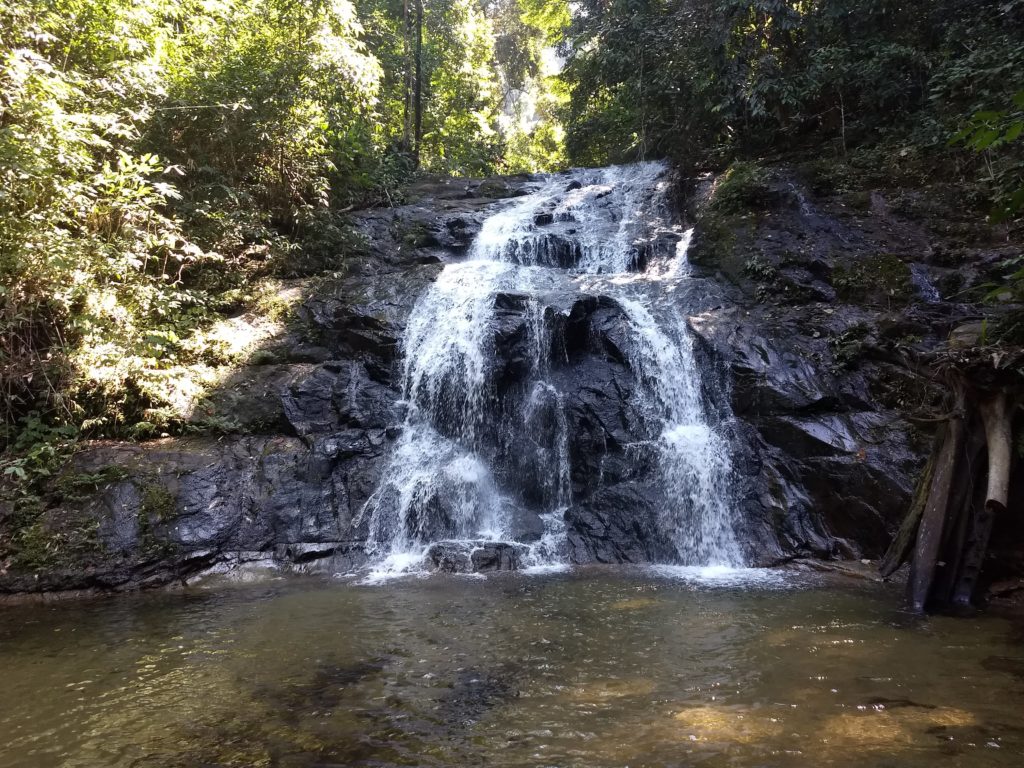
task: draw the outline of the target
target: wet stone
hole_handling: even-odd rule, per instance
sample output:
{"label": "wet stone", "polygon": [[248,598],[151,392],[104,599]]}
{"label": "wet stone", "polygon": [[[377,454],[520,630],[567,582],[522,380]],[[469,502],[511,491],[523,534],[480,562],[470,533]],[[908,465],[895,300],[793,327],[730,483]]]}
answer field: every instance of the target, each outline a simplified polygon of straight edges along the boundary
{"label": "wet stone", "polygon": [[517,570],[521,568],[525,557],[529,552],[529,547],[518,543],[487,541],[442,541],[434,544],[429,548],[426,558],[433,568],[440,571],[452,573],[470,573]]}

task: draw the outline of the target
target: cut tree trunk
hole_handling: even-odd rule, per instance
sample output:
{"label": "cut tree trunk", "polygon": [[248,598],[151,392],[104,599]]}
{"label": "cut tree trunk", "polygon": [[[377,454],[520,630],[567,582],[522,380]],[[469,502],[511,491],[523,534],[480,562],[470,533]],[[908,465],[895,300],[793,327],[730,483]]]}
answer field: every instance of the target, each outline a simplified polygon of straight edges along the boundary
{"label": "cut tree trunk", "polygon": [[[971,499],[969,510],[971,514],[966,535],[956,551],[962,556],[957,568],[956,579],[949,602],[960,608],[969,607],[975,595],[996,516],[1005,511],[1008,501],[1012,459],[1012,431],[1010,398],[1006,392],[996,392],[979,405],[987,450],[987,480],[982,497]],[[971,497],[978,496],[976,491]]]}
{"label": "cut tree trunk", "polygon": [[1012,431],[1010,405],[1010,398],[1006,392],[999,392],[981,403],[980,410],[984,422],[988,451],[988,481],[985,507],[996,513],[1006,510],[1008,502],[1012,456]]}

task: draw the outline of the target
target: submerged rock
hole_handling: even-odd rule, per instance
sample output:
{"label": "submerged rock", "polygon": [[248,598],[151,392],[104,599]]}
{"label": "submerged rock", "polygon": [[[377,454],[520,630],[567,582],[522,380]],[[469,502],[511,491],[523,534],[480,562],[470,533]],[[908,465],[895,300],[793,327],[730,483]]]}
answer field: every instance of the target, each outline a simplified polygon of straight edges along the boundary
{"label": "submerged rock", "polygon": [[443,541],[433,544],[428,550],[426,557],[434,569],[450,573],[470,573],[519,570],[523,565],[523,561],[530,547],[516,543],[479,540],[481,541]]}

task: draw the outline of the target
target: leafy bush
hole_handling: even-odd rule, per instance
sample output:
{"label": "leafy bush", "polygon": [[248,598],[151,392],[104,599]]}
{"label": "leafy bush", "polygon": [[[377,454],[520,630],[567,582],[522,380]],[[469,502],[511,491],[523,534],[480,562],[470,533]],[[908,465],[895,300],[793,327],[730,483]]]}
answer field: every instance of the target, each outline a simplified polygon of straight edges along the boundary
{"label": "leafy bush", "polygon": [[768,193],[768,173],[758,164],[750,162],[734,162],[717,182],[710,204],[716,211],[727,214],[734,213],[741,213],[762,208]]}

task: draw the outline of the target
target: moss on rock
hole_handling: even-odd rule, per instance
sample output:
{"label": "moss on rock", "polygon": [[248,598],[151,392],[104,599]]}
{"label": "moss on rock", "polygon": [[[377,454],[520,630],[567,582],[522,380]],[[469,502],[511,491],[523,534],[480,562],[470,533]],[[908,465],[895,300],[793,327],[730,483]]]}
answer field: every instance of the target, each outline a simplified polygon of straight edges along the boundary
{"label": "moss on rock", "polygon": [[850,265],[840,265],[835,268],[832,278],[832,284],[840,298],[851,303],[863,304],[882,303],[905,303],[913,297],[910,267],[897,256],[892,254],[879,254],[858,261]]}

